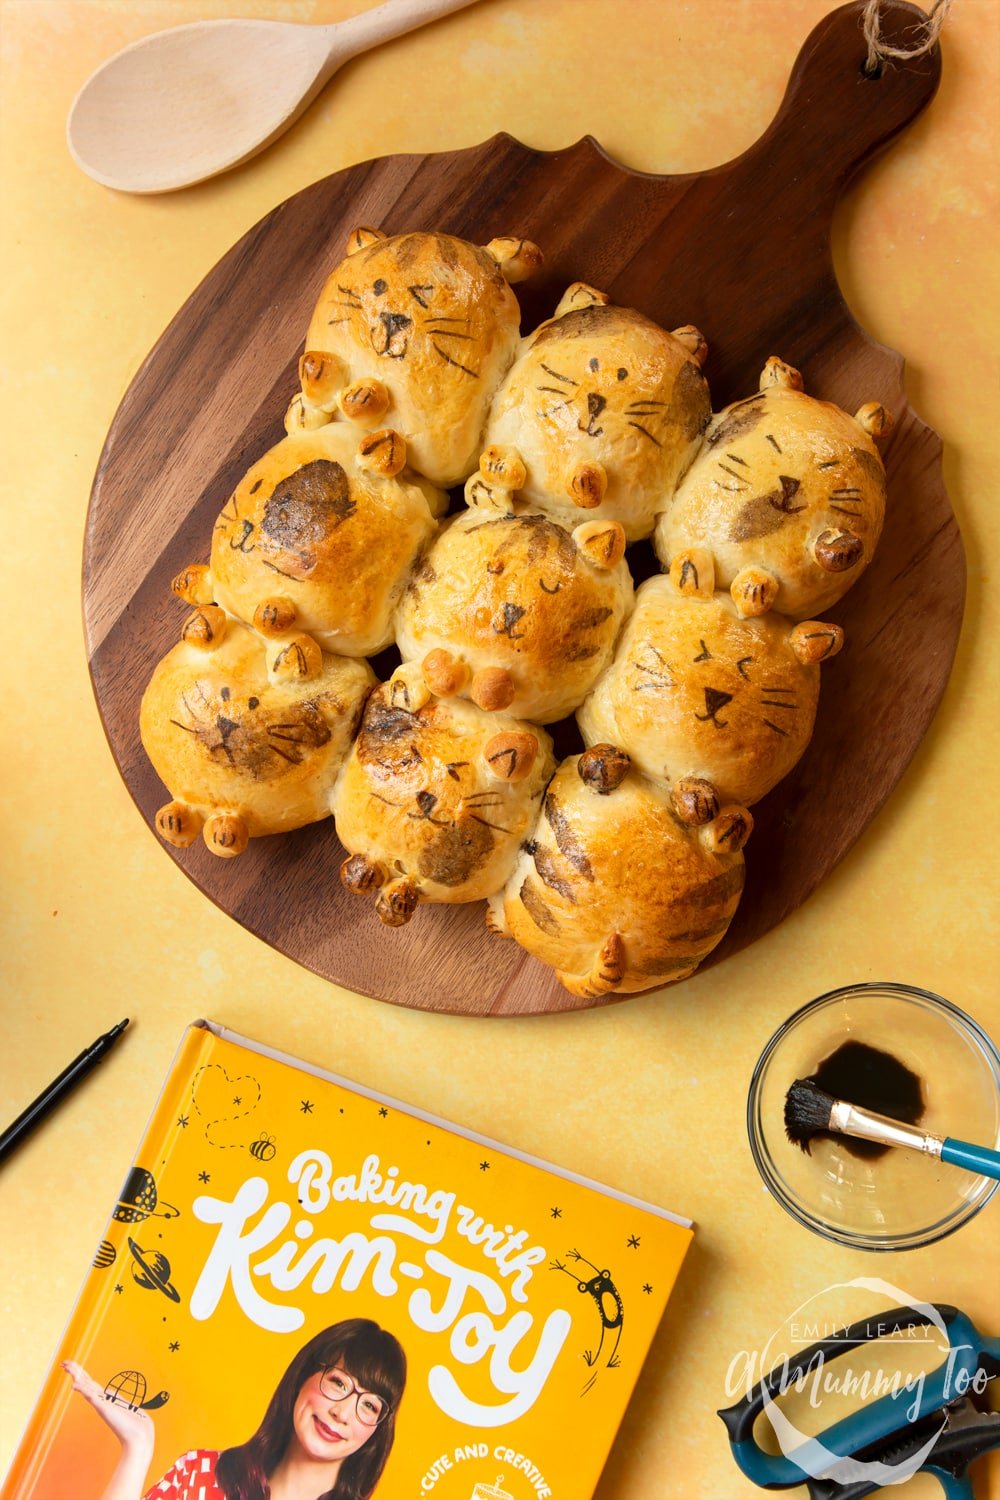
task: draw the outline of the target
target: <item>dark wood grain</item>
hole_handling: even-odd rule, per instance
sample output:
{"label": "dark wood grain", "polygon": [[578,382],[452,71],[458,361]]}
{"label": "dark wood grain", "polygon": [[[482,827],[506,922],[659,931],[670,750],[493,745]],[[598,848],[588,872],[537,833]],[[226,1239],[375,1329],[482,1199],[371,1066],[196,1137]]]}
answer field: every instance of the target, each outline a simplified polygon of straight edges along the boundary
{"label": "dark wood grain", "polygon": [[[169,595],[169,580],[185,563],[206,558],[213,520],[244,470],[279,437],[312,304],[355,223],[376,223],[388,232],[436,227],[482,243],[502,233],[527,235],[546,252],[545,273],[521,287],[525,329],[547,316],[569,281],[586,280],[669,327],[693,321],[710,341],[707,373],[716,407],[753,390],[764,359],[774,352],[803,370],[809,391],[853,410],[874,397],[891,407],[898,422],[886,450],[890,502],[886,528],[874,564],[831,616],[846,627],[848,645],[825,675],[814,741],[801,764],[756,809],[744,900],[714,963],[737,953],[794,911],[850,848],[894,788],[932,718],[948,679],[963,612],[965,570],[962,544],[941,478],[940,441],[908,408],[900,359],[857,328],[835,284],[829,227],[837,198],[853,174],[924,109],[937,87],[938,52],[872,79],[864,76],[859,4],[827,16],[803,46],[777,118],[748,153],[708,173],[666,177],[636,174],[611,161],[589,137],[566,150],[540,154],[506,135],[456,153],[376,159],[320,181],[275,209],[231,250],[182,308],[137,374],[111,426],[94,483],[85,544],[84,606],[91,674],[108,737],[122,775],[148,822],[165,796],[138,743],[138,699],[158,657],[177,639],[183,609]],[[369,905],[343,892],[336,874],[342,854],[329,821],[281,838],[256,840],[239,860],[219,861],[198,844],[186,852],[164,849],[208,896],[244,926],[301,964],[352,989],[411,1007],[487,1015],[570,1010],[584,1005],[511,943],[486,934],[482,906],[422,908],[403,930],[381,929]],[[902,3],[891,7],[883,30],[899,41],[920,13]]]}

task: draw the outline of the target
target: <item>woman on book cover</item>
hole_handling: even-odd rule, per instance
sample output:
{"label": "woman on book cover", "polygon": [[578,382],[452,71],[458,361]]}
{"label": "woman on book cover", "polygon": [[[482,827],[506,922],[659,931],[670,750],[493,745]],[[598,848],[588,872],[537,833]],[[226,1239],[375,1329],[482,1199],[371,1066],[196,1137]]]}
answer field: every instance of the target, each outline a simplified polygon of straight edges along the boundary
{"label": "woman on book cover", "polygon": [[393,1335],[369,1319],[350,1319],[330,1326],[305,1344],[283,1374],[257,1430],[248,1441],[222,1451],[200,1449],[184,1454],[156,1484],[145,1490],[156,1435],[149,1415],[112,1398],[75,1362],[64,1363],[75,1388],[103,1418],[123,1446],[119,1462],[100,1500],[224,1500],[366,1500],[374,1493],[394,1442],[396,1413],[405,1386],[406,1364],[404,1351]]}

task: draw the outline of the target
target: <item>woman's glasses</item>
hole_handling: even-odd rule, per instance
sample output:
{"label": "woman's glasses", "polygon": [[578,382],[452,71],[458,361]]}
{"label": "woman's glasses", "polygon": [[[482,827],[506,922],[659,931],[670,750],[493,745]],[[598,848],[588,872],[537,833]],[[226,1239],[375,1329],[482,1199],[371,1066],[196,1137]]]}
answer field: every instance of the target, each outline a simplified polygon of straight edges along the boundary
{"label": "woman's glasses", "polygon": [[328,1368],[320,1372],[320,1388],[324,1396],[332,1402],[341,1402],[354,1395],[358,1420],[366,1427],[375,1428],[390,1412],[389,1404],[376,1394],[362,1390],[346,1375],[338,1369]]}

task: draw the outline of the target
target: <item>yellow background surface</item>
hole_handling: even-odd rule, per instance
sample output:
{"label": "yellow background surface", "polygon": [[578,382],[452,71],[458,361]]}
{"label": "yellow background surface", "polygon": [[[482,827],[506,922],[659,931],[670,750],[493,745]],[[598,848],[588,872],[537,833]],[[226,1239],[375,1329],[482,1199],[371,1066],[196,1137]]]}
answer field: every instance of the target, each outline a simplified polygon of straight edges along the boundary
{"label": "yellow background surface", "polygon": [[[534,148],[566,147],[588,132],[628,167],[666,173],[710,168],[744,150],[773,118],[799,46],[831,5],[821,0],[489,0],[347,66],[291,132],[259,158],[215,182],[157,199],[116,195],[81,175],[64,148],[64,120],[78,86],[120,46],[173,23],[228,14],[328,22],[362,7],[347,0],[131,0],[0,0],[3,500],[7,618],[0,767],[3,1016],[0,1113],[12,1118],[82,1047],[125,1014],[134,1022],[110,1059],[0,1171],[0,1472],[9,1461],[184,1026],[201,1014],[365,1084],[696,1219],[699,1229],[598,1491],[601,1500],[755,1495],[733,1466],[715,1408],[726,1403],[725,1375],[737,1351],[757,1349],[804,1299],[848,1319],[873,1310],[828,1287],[877,1275],[918,1297],[955,1303],[996,1337],[1000,1202],[936,1248],[880,1258],[831,1246],[795,1225],[762,1190],[745,1141],[745,1092],[753,1064],[774,1027],[809,997],[854,980],[906,980],[946,995],[1000,1037],[995,910],[994,762],[999,614],[991,561],[1000,542],[996,454],[998,309],[996,271],[1000,9],[995,0],[955,0],[944,31],[944,81],[931,107],[849,190],[834,221],[835,263],[846,300],[866,332],[904,355],[910,402],[944,440],[944,479],[962,531],[970,575],[965,622],[950,685],[929,733],[882,814],[808,903],[758,945],[676,989],[570,1017],[493,1022],[411,1012],[339,990],[272,951],[201,897],[146,828],[115,768],[91,693],[80,616],[80,566],[88,493],[105,433],[132,376],[181,303],[227,249],[274,205],[325,174],[376,155],[461,148],[506,129]],[[977,1493],[990,1493],[986,1464],[979,1464]]]}

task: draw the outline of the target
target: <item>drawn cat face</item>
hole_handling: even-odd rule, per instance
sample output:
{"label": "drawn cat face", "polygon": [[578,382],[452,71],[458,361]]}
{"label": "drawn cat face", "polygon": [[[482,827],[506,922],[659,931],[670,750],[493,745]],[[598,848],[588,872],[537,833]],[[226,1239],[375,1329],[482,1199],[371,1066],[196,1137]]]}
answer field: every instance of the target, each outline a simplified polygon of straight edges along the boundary
{"label": "drawn cat face", "polygon": [[[323,648],[344,655],[372,655],[392,642],[391,615],[419,549],[434,534],[434,516],[446,505],[446,497],[425,482],[415,483],[410,476],[373,472],[358,447],[357,432],[346,424],[330,424],[317,430],[287,436],[252,467],[227,502],[214,527],[211,560],[211,594],[225,609],[269,636],[280,636],[295,628],[309,632]],[[397,434],[385,430],[386,445],[405,447]]]}
{"label": "drawn cat face", "polygon": [[687,550],[701,548],[712,556],[715,586],[732,587],[737,604],[747,613],[759,612],[751,591],[755,581],[764,592],[758,601],[795,618],[829,607],[839,599],[871,559],[882,529],[886,497],[885,472],[871,434],[889,431],[888,413],[875,404],[862,408],[855,419],[834,405],[806,396],[795,384],[798,374],[774,360],[780,378],[756,394],[725,409],[709,425],[702,448],[657,526],[656,551],[667,566]]}
{"label": "drawn cat face", "polygon": [[378,240],[349,256],[335,274],[338,280],[327,291],[329,302],[328,328],[339,328],[362,349],[389,363],[420,359],[438,367],[438,374],[460,386],[481,380],[483,344],[488,347],[494,334],[489,315],[495,303],[506,304],[509,292],[496,260],[483,249],[447,235],[416,233]]}
{"label": "drawn cat face", "polygon": [[515,352],[520,318],[519,305],[508,283],[530,273],[542,256],[528,241],[497,240],[482,248],[444,233],[410,233],[387,238],[375,230],[357,230],[350,238],[347,257],[332,272],[314,311],[300,368],[302,391],[285,424],[318,425],[338,414],[365,425],[377,424],[390,411],[392,424],[409,435],[409,461],[420,472],[444,487],[464,478],[474,467],[488,404]]}
{"label": "drawn cat face", "polygon": [[553,766],[550,741],[544,731],[514,720],[497,721],[468,702],[434,700],[424,689],[419,698],[410,696],[402,676],[377,689],[369,699],[358,735],[334,794],[333,809],[340,841],[356,859],[345,867],[344,882],[354,891],[382,888],[380,917],[397,926],[383,899],[389,891],[389,909],[396,903],[391,887],[406,884],[407,920],[418,898],[449,902],[476,900],[498,889],[509,872]]}
{"label": "drawn cat face", "polygon": [[683,596],[667,577],[649,579],[637,592],[635,611],[624,632],[614,660],[577,716],[587,745],[610,741],[625,750],[641,770],[671,784],[689,778],[712,783],[718,802],[755,803],[793,767],[810,741],[819,693],[819,660],[838,651],[843,637],[837,627],[811,622],[794,627],[775,614],[746,620],[726,593],[703,599]]}
{"label": "drawn cat face", "polygon": [[491,930],[509,933],[530,953],[555,968],[560,982],[573,993],[589,999],[612,992],[636,992],[687,977],[723,936],[739,902],[744,873],[742,849],[753,823],[744,807],[730,806],[698,830],[685,825],[673,812],[668,788],[629,769],[629,757],[607,744],[563,762],[545,792],[541,811],[502,895],[490,902]]}
{"label": "drawn cat face", "polygon": [[[222,610],[210,605],[205,613],[216,618],[218,633],[198,646],[191,632],[158,663],[142,701],[139,724],[143,745],[158,775],[176,800],[158,827],[163,836],[182,847],[196,835],[202,821],[220,812],[239,818],[245,838],[297,827],[329,815],[328,798],[359,719],[366,694],[374,679],[368,663],[325,656],[309,641],[315,660],[308,669],[281,658],[296,653],[295,642],[276,647],[234,620],[226,622]],[[241,850],[220,848],[214,852],[235,853]]]}
{"label": "drawn cat face", "polygon": [[704,344],[695,330],[679,330],[676,337],[630,309],[594,302],[562,312],[536,332],[500,390],[487,427],[487,444],[516,449],[526,470],[515,499],[571,527],[583,508],[598,518],[619,519],[630,541],[650,534],[656,507],[673,486],[710,417],[709,397],[698,359],[704,357]]}
{"label": "drawn cat face", "polygon": [[[463,686],[479,704],[477,672],[508,673],[512,695],[504,706],[514,715],[545,723],[566,715],[579,703],[609,657],[622,620],[631,606],[632,584],[624,558],[624,536],[618,523],[592,523],[595,535],[581,541],[543,516],[495,516],[473,508],[449,523],[421,562],[410,583],[397,615],[396,639],[406,660],[425,661],[430,653],[447,653],[452,667],[463,662],[467,678]],[[435,678],[432,664],[428,681],[439,694],[446,686]]]}

